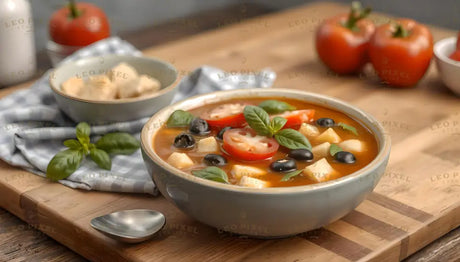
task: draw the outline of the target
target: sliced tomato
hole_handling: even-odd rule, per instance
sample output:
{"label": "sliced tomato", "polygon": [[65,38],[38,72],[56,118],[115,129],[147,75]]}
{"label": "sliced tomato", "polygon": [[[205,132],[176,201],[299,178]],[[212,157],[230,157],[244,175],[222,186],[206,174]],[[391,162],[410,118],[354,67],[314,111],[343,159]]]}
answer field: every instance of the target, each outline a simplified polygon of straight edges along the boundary
{"label": "sliced tomato", "polygon": [[237,129],[231,129],[226,131],[223,136],[223,148],[227,154],[235,158],[242,160],[252,161],[259,160],[263,160],[271,157],[278,151],[279,145],[275,139],[262,136],[256,134],[254,130],[247,128],[243,129],[239,128]]}
{"label": "sliced tomato", "polygon": [[299,127],[302,123],[309,122],[313,119],[315,114],[315,110],[311,109],[306,109],[308,110],[302,110],[288,111],[281,114],[272,116],[272,117],[277,116],[283,117],[283,118],[287,119],[287,121],[283,128],[294,128]]}
{"label": "sliced tomato", "polygon": [[246,125],[246,121],[243,113],[244,107],[248,104],[240,103],[229,103],[227,104],[223,104],[216,107],[209,111],[205,112],[201,114],[201,118],[205,119],[211,128],[217,129],[221,129],[225,127],[231,127],[235,128],[242,127]]}

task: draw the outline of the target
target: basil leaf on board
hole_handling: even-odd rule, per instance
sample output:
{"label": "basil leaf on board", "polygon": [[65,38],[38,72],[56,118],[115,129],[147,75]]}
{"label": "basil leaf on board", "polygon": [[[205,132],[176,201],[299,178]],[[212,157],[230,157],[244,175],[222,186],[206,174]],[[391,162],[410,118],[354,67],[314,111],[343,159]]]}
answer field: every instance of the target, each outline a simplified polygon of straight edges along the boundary
{"label": "basil leaf on board", "polygon": [[286,182],[284,181],[288,181],[292,178],[300,174],[304,170],[296,170],[291,172],[290,172],[283,176],[283,178],[279,181]]}
{"label": "basil leaf on board", "polygon": [[225,183],[229,183],[227,173],[221,169],[217,167],[211,166],[212,167],[207,167],[203,169],[199,170],[194,170],[190,172],[195,176],[206,179],[218,182]]}
{"label": "basil leaf on board", "polygon": [[114,133],[110,133],[103,136],[95,143],[96,148],[104,150],[107,154],[131,154],[135,152],[140,146],[139,141],[131,135],[127,133],[119,132]]}
{"label": "basil leaf on board", "polygon": [[64,146],[65,146],[71,149],[78,149],[82,148],[82,146],[80,142],[78,140],[74,139],[68,139],[63,142]]}
{"label": "basil leaf on board", "polygon": [[331,156],[333,156],[337,153],[343,151],[343,149],[337,145],[335,144],[331,144],[330,147],[329,152]]}
{"label": "basil leaf on board", "polygon": [[182,110],[177,110],[173,112],[168,119],[166,124],[168,128],[177,127],[187,127],[194,118],[194,116],[190,113],[186,111]]}
{"label": "basil leaf on board", "polygon": [[83,145],[88,145],[90,142],[90,135],[91,129],[89,125],[85,122],[82,122],[78,124],[76,128],[76,136],[79,142]]}
{"label": "basil leaf on board", "polygon": [[303,135],[297,131],[293,129],[284,129],[275,134],[275,138],[279,144],[290,149],[306,149],[311,150],[311,145],[307,138]]}
{"label": "basil leaf on board", "polygon": [[297,108],[285,102],[277,100],[265,100],[259,104],[259,108],[260,107],[270,114],[282,113],[286,111],[291,111],[296,109]]}
{"label": "basil leaf on board", "polygon": [[46,177],[54,181],[65,179],[78,169],[82,160],[83,160],[84,156],[83,152],[80,150],[70,149],[66,149],[68,150],[61,151],[54,156],[49,163],[47,167],[46,173]]}
{"label": "basil leaf on board", "polygon": [[357,136],[358,136],[358,133],[355,127],[348,125],[344,123],[341,122],[336,125],[343,128],[343,129],[351,132]]}
{"label": "basil leaf on board", "polygon": [[257,134],[264,136],[271,136],[273,135],[270,129],[270,119],[268,113],[263,110],[262,108],[255,106],[254,106],[249,105],[245,107],[243,112],[244,114],[245,119],[251,128],[255,130]]}
{"label": "basil leaf on board", "polygon": [[277,116],[273,118],[270,123],[270,129],[272,134],[276,134],[286,123],[287,121],[288,120],[282,117]]}
{"label": "basil leaf on board", "polygon": [[92,148],[89,154],[91,158],[99,167],[107,170],[111,170],[111,160],[109,154],[104,151],[104,150],[96,148]]}

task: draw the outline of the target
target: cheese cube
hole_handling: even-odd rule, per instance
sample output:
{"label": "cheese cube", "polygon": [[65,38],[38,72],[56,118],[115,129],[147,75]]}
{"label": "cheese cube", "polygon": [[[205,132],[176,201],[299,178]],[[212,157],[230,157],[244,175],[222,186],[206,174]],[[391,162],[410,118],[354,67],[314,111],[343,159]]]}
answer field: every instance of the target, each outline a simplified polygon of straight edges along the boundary
{"label": "cheese cube", "polygon": [[350,140],[346,140],[338,144],[344,151],[355,152],[361,152],[365,151],[365,143],[357,139],[348,139]]}
{"label": "cheese cube", "polygon": [[207,137],[209,138],[205,138],[198,141],[197,146],[197,152],[202,153],[212,152],[216,152],[219,150],[219,146],[215,138],[213,137]]}
{"label": "cheese cube", "polygon": [[332,145],[328,142],[325,142],[323,143],[313,147],[312,149],[313,157],[317,159],[326,157],[329,153],[330,145]]}
{"label": "cheese cube", "polygon": [[108,75],[112,82],[114,83],[118,90],[118,98],[125,98],[134,97],[138,95],[139,77],[137,71],[131,66],[125,63],[120,63],[109,71]]}
{"label": "cheese cube", "polygon": [[85,86],[84,90],[82,90],[81,98],[96,100],[111,100],[116,98],[117,92],[117,88],[106,75],[94,75],[96,76],[91,76]]}
{"label": "cheese cube", "polygon": [[137,90],[137,96],[139,96],[153,93],[157,91],[161,88],[161,83],[156,79],[152,77],[145,75],[141,75],[139,79],[139,84]]}
{"label": "cheese cube", "polygon": [[328,129],[316,137],[316,141],[321,143],[324,142],[334,143],[338,143],[342,140],[341,139],[338,135],[332,128],[328,128]]}
{"label": "cheese cube", "polygon": [[324,182],[330,180],[334,178],[335,171],[325,158],[322,158],[313,164],[304,168],[303,173],[311,179],[316,182]]}
{"label": "cheese cube", "polygon": [[242,176],[240,180],[238,184],[238,185],[246,187],[259,188],[264,188],[269,186],[269,183],[262,180],[246,176]]}
{"label": "cheese cube", "polygon": [[305,136],[309,138],[311,137],[315,137],[319,135],[320,133],[317,127],[316,126],[305,123],[302,123],[302,124],[298,131]]}
{"label": "cheese cube", "polygon": [[192,160],[186,153],[182,153],[174,152],[168,157],[167,162],[173,166],[179,169],[182,169],[187,168],[193,165],[194,164]]}
{"label": "cheese cube", "polygon": [[245,176],[253,177],[257,177],[265,175],[267,173],[265,170],[258,168],[249,166],[239,165],[233,165],[233,166],[230,173],[236,178],[238,179]]}
{"label": "cheese cube", "polygon": [[82,78],[72,77],[62,83],[61,88],[62,91],[67,94],[72,96],[79,97],[81,94],[85,84]]}

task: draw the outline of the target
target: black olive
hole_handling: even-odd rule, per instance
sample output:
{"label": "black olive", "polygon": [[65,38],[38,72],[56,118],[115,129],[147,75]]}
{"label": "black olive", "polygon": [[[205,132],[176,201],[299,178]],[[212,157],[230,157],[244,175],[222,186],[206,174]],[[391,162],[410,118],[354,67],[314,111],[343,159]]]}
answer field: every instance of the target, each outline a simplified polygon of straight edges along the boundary
{"label": "black olive", "polygon": [[337,152],[334,156],[335,160],[336,160],[339,162],[348,164],[352,164],[356,162],[356,158],[355,157],[352,153],[345,151],[339,151],[341,152]]}
{"label": "black olive", "polygon": [[204,158],[204,163],[209,166],[223,166],[227,164],[227,160],[223,156],[216,154],[207,154]]}
{"label": "black olive", "polygon": [[289,157],[294,159],[297,160],[305,161],[312,160],[313,158],[313,154],[310,150],[306,149],[292,149],[288,154]]}
{"label": "black olive", "polygon": [[198,118],[196,118],[192,120],[189,127],[189,131],[193,134],[198,135],[204,135],[209,133],[210,132],[208,124],[204,119]]}
{"label": "black olive", "polygon": [[282,160],[277,160],[273,162],[270,164],[270,168],[274,171],[278,172],[282,172],[289,171],[297,169],[296,162],[292,159],[280,159]]}
{"label": "black olive", "polygon": [[175,137],[174,142],[174,146],[177,148],[190,148],[194,146],[195,144],[195,140],[192,135],[191,135],[184,132],[181,133]]}
{"label": "black olive", "polygon": [[333,119],[329,118],[321,118],[316,121],[316,122],[319,126],[324,127],[331,127],[335,125],[335,121]]}
{"label": "black olive", "polygon": [[232,127],[226,127],[221,130],[219,132],[216,137],[218,139],[223,140],[223,135],[225,132],[226,131],[232,129]]}

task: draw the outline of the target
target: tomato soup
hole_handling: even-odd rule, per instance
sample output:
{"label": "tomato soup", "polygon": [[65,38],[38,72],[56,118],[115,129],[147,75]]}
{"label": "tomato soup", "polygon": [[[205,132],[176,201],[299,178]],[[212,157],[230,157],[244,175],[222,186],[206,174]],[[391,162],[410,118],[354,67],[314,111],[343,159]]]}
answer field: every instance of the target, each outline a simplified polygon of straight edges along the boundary
{"label": "tomato soup", "polygon": [[186,112],[181,110],[175,111],[152,139],[153,147],[159,156],[173,166],[191,175],[219,182],[254,188],[299,186],[324,182],[348,175],[368,165],[378,154],[378,146],[374,136],[367,127],[344,113],[298,100],[273,97],[271,98],[244,98],[225,101],[220,103],[205,105]]}

